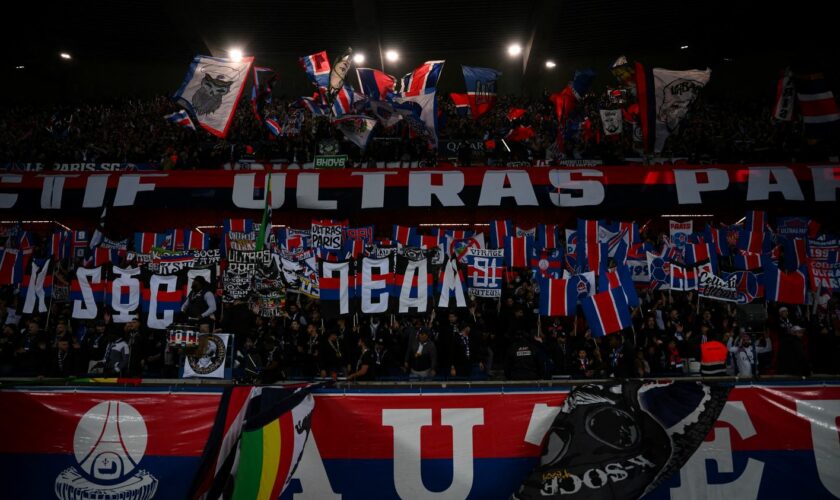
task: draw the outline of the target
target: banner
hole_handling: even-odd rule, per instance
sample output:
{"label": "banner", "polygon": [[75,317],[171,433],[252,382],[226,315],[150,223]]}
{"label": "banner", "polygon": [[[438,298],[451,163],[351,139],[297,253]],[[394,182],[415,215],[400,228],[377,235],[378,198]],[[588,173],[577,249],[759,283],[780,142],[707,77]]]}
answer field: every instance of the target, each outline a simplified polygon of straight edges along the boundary
{"label": "banner", "polygon": [[600,115],[604,133],[607,136],[618,135],[623,133],[623,118],[621,109],[605,109],[600,111]]}
{"label": "banner", "polygon": [[656,138],[654,148],[655,153],[661,152],[669,135],[678,131],[680,123],[687,113],[689,108],[703,87],[708,83],[711,73],[711,69],[701,70],[675,71],[655,67],[652,71],[655,103],[655,128]]}
{"label": "banner", "polygon": [[233,335],[225,333],[212,333],[199,336],[197,345],[193,351],[187,353],[183,371],[183,378],[229,378],[231,363],[231,352]]}
{"label": "banner", "polygon": [[[510,498],[540,461],[543,444],[559,444],[560,429],[552,425],[566,407],[567,390],[519,387],[502,390],[436,389],[393,391],[318,390],[310,421],[311,433],[282,500],[319,499],[420,498],[436,494],[443,498]],[[184,390],[146,386],[122,389],[65,387],[7,389],[0,391],[0,430],[0,481],[8,498],[186,498],[221,402],[220,389]],[[836,423],[840,413],[840,384],[826,381],[792,384],[755,381],[732,388],[725,402],[683,387],[665,392],[666,398],[636,397],[663,426],[671,444],[675,433],[701,441],[695,452],[682,447],[684,464],[645,497],[656,500],[675,498],[840,498],[840,446]],[[645,471],[648,463],[659,464],[648,455],[641,459],[625,444],[646,434],[633,434],[632,426],[646,417],[616,401],[616,394],[607,393],[585,405],[576,397],[576,409],[592,411],[585,417],[594,432],[579,439],[615,438],[620,446],[594,445],[583,449],[594,456],[628,453],[627,459],[591,466],[567,476],[557,487],[591,493],[591,498],[613,498]],[[709,431],[692,431],[691,422],[699,422],[713,402],[723,404]],[[120,434],[125,447],[111,446]]]}
{"label": "banner", "polygon": [[[787,205],[800,211],[802,203],[837,204],[840,185],[840,166],[791,164],[770,166],[711,165],[707,166],[605,166],[511,169],[489,167],[417,169],[342,169],[323,171],[290,170],[272,173],[272,210],[315,209],[344,214],[361,210],[405,208],[422,209],[437,207],[470,210],[485,207],[595,207],[609,209],[626,209],[626,199],[633,199],[635,209],[672,209],[676,206],[702,205],[704,209],[729,209],[771,201],[778,209]],[[61,210],[65,213],[103,207],[106,199],[113,199],[113,206],[142,209],[203,210],[209,213],[220,210],[264,210],[265,200],[258,188],[265,185],[267,172],[213,171],[170,171],[155,173],[82,173],[67,174],[20,172],[0,173],[0,208],[29,216],[49,216]]]}
{"label": "banner", "polygon": [[808,245],[809,269],[813,289],[817,290],[821,289],[829,291],[840,289],[840,240],[833,235],[824,234],[816,238],[808,238]]}

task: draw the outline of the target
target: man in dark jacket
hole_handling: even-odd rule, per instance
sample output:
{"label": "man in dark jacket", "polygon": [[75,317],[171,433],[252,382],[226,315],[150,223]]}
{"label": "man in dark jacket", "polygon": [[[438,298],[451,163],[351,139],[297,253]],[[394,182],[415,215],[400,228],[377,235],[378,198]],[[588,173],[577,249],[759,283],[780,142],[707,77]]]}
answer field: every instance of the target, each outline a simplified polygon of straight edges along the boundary
{"label": "man in dark jacket", "polygon": [[437,359],[437,349],[434,343],[430,341],[430,331],[428,327],[422,327],[418,332],[416,337],[411,342],[406,352],[405,361],[405,365],[412,377],[423,379],[434,377],[436,373]]}
{"label": "man in dark jacket", "polygon": [[534,380],[542,378],[545,364],[544,360],[541,360],[538,351],[531,340],[526,337],[525,332],[519,331],[509,345],[506,358],[505,369],[505,375],[507,379],[514,380]]}

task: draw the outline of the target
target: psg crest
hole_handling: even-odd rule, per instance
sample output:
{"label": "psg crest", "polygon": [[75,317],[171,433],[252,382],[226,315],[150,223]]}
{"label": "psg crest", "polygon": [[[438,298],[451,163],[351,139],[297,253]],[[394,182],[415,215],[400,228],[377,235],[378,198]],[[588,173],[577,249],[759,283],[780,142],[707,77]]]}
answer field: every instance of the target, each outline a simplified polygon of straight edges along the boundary
{"label": "psg crest", "polygon": [[148,434],[143,417],[132,405],[119,401],[103,401],[86,412],[77,425],[73,443],[76,465],[66,468],[55,480],[55,493],[59,499],[68,500],[80,498],[146,500],[155,497],[159,481],[147,471],[138,468],[146,450]]}

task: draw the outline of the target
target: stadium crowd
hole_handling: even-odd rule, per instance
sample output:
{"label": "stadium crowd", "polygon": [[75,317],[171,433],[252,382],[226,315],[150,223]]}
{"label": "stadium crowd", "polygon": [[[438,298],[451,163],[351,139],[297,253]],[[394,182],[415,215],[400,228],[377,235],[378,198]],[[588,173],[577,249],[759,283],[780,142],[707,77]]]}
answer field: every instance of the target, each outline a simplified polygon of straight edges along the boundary
{"label": "stadium crowd", "polygon": [[[458,379],[518,379],[634,377],[658,377],[697,373],[702,343],[716,339],[728,347],[726,373],[746,377],[771,374],[802,375],[840,373],[840,305],[837,294],[814,295],[808,307],[768,302],[766,318],[752,319],[731,303],[699,299],[695,292],[640,292],[641,306],[633,310],[633,327],[605,337],[594,337],[583,316],[547,318],[538,316],[538,285],[530,272],[519,272],[506,281],[501,300],[471,298],[467,310],[437,310],[423,315],[351,315],[324,322],[317,299],[289,294],[281,316],[263,318],[246,300],[222,305],[216,286],[198,287],[183,306],[183,315],[175,322],[192,322],[202,332],[222,332],[235,334],[234,377],[242,381],[272,382],[277,380],[346,377],[351,380]],[[166,331],[148,329],[139,319],[118,325],[107,311],[91,321],[71,319],[73,304],[65,297],[50,301],[48,314],[21,315],[22,296],[12,287],[0,288],[0,376],[80,377],[94,374],[119,377],[176,378],[185,361],[186,349],[168,344]],[[53,286],[69,286],[70,270],[63,266],[55,272]]]}
{"label": "stadium crowd", "polygon": [[[559,137],[554,107],[547,95],[531,98],[510,95],[500,96],[495,107],[478,119],[460,116],[448,98],[438,94],[438,130],[441,144],[460,140],[458,151],[442,149],[436,154],[428,149],[424,140],[409,137],[408,128],[402,122],[386,130],[379,125],[365,151],[345,140],[326,118],[307,115],[299,132],[274,138],[255,117],[249,97],[242,97],[227,138],[221,140],[207,133],[183,128],[164,120],[162,116],[180,109],[165,97],[49,107],[41,104],[6,107],[0,117],[0,164],[26,163],[85,162],[153,163],[167,169],[195,169],[218,168],[227,163],[250,159],[301,162],[311,161],[324,141],[336,140],[355,166],[364,166],[373,161],[424,161],[431,165],[442,158],[457,158],[461,165],[478,164],[500,165],[510,162],[563,159],[598,159],[607,164],[622,164],[626,158],[641,158],[640,143],[634,141],[634,126],[625,121],[622,135],[604,136],[598,110],[610,106],[605,95],[589,93]],[[707,102],[701,95],[680,127],[680,131],[669,139],[660,157],[681,158],[691,162],[736,162],[825,160],[839,153],[837,138],[809,145],[798,123],[773,123],[768,105],[755,102]],[[292,100],[276,95],[268,111],[281,124],[286,123]],[[533,128],[535,135],[526,141],[501,141],[516,124]],[[511,108],[522,108],[527,112],[512,125],[507,115]],[[474,151],[468,144],[477,142],[483,146]]]}

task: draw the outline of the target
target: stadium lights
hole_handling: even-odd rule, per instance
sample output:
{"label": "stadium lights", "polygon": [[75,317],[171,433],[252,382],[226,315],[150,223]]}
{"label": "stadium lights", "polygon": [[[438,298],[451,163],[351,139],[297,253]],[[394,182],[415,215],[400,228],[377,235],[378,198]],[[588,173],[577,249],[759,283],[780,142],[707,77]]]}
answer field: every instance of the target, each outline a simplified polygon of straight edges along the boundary
{"label": "stadium lights", "polygon": [[23,65],[18,65],[14,67],[16,68],[15,69],[21,70],[19,69],[25,69],[25,66]]}
{"label": "stadium lights", "polygon": [[679,48],[682,50],[685,50],[689,48],[689,46],[687,45],[683,45]]}
{"label": "stadium lights", "polygon": [[72,58],[72,57],[69,53],[63,52],[61,53],[60,54],[60,58],[66,60],[71,60]]}
{"label": "stadium lights", "polygon": [[554,61],[548,60],[545,63],[546,68],[551,69],[555,68],[556,67],[556,63]]}
{"label": "stadium lights", "polygon": [[353,62],[358,65],[359,64],[363,64],[365,61],[365,55],[361,53],[355,53],[353,56]]}
{"label": "stadium lights", "polygon": [[393,50],[387,50],[385,54],[385,56],[386,60],[390,62],[394,62],[398,60],[399,58],[399,54],[397,51]]}
{"label": "stadium lights", "polygon": [[514,44],[509,45],[507,50],[508,54],[512,57],[515,57],[520,55],[522,51],[522,47],[521,45],[517,43],[512,43]]}
{"label": "stadium lights", "polygon": [[237,48],[231,48],[228,52],[229,58],[234,62],[239,62],[242,60],[243,56],[243,52],[241,49]]}

